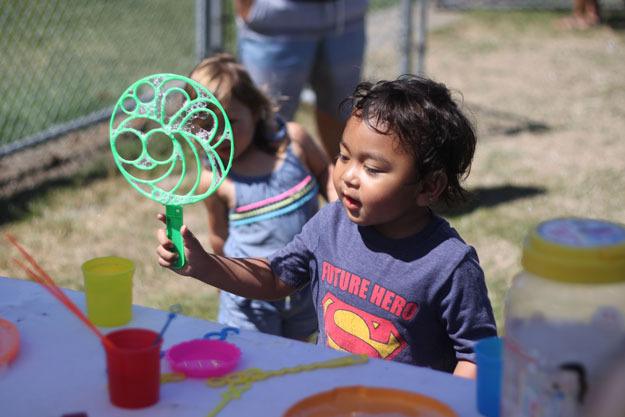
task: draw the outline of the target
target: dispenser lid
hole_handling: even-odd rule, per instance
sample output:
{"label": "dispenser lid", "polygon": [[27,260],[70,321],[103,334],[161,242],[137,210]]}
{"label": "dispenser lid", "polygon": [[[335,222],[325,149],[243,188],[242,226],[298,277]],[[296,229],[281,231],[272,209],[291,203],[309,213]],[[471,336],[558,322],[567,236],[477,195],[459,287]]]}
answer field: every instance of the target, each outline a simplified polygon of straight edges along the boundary
{"label": "dispenser lid", "polygon": [[522,265],[527,272],[546,278],[560,281],[591,284],[620,282],[625,280],[625,226],[602,220],[579,218],[557,218],[540,223],[527,237],[523,250]]}

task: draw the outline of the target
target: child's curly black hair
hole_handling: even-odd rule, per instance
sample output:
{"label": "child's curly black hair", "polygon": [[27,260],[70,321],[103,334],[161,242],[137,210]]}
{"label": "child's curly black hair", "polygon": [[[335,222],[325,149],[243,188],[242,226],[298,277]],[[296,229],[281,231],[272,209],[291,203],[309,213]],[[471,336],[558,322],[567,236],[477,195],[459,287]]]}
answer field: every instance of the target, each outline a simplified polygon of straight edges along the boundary
{"label": "child's curly black hair", "polygon": [[423,180],[439,172],[444,173],[447,178],[447,186],[440,197],[447,205],[466,200],[467,191],[459,184],[469,173],[476,146],[476,136],[473,126],[452,98],[449,90],[445,85],[420,76],[410,75],[403,75],[393,81],[361,82],[346,102],[351,104],[352,115],[361,119],[380,134],[391,134],[397,138],[401,147],[413,156],[416,164],[418,180]]}

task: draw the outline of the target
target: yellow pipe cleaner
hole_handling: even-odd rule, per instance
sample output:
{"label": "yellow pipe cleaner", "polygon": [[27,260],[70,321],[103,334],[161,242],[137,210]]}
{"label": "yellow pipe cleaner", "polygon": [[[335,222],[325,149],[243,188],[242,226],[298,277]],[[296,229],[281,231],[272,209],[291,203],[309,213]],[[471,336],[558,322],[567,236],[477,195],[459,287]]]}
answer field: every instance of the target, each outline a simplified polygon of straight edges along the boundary
{"label": "yellow pipe cleaner", "polygon": [[[206,384],[210,387],[216,388],[226,386],[229,388],[222,394],[220,403],[205,417],[214,417],[231,401],[240,398],[243,393],[249,390],[254,382],[261,381],[272,377],[320,369],[335,368],[367,363],[369,358],[365,355],[353,355],[345,357],[303,365],[292,367],[288,367],[271,371],[264,371],[258,368],[249,368],[241,371],[235,372],[225,376],[207,379]],[[179,382],[186,379],[185,375],[180,373],[167,373],[161,375],[161,383]]]}

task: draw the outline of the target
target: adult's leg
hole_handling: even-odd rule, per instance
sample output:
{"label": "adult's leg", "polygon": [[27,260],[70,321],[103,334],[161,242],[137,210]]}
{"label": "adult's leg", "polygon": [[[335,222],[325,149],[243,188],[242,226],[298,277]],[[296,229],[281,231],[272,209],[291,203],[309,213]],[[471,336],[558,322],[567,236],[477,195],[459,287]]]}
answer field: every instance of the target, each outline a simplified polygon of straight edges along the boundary
{"label": "adult's leg", "polygon": [[586,0],[574,0],[573,3],[573,15],[580,18],[584,16],[586,7]]}
{"label": "adult's leg", "polygon": [[332,159],[339,153],[339,146],[345,125],[345,121],[342,119],[338,119],[326,111],[316,108],[315,111],[315,118],[317,129],[321,143],[328,156]]}
{"label": "adult's leg", "polygon": [[352,94],[361,77],[365,46],[365,29],[364,20],[358,24],[351,25],[349,31],[337,32],[332,32],[323,38],[317,51],[315,64],[311,78],[311,84],[316,94],[316,119],[320,138],[325,149],[330,157],[335,156],[338,152],[343,129],[349,113],[347,109],[341,109],[340,104]]}
{"label": "adult's leg", "polygon": [[584,5],[585,6],[584,15],[585,22],[590,26],[596,25],[600,23],[600,9],[598,0],[585,0]]}
{"label": "adult's leg", "polygon": [[560,25],[561,27],[571,29],[586,29],[600,23],[600,12],[598,0],[573,0],[573,4],[572,15],[561,20]]}

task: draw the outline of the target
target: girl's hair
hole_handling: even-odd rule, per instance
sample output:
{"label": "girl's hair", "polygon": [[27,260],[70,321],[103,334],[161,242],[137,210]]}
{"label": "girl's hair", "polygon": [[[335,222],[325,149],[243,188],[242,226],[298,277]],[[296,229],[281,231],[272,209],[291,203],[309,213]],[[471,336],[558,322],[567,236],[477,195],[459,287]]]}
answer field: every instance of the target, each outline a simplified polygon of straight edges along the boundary
{"label": "girl's hair", "polygon": [[459,184],[469,173],[476,145],[476,135],[472,126],[453,100],[449,91],[445,85],[422,77],[411,75],[403,75],[392,81],[380,81],[376,83],[362,82],[356,88],[352,96],[345,100],[352,105],[352,115],[361,119],[377,132],[385,135],[392,134],[397,137],[401,147],[414,157],[419,182],[438,172],[444,173],[449,184],[440,196],[447,205],[466,199],[467,191]]}
{"label": "girl's hair", "polygon": [[277,150],[277,144],[271,140],[276,129],[275,114],[276,109],[270,98],[258,88],[243,65],[237,62],[235,58],[229,53],[218,53],[200,62],[191,72],[189,77],[208,88],[217,99],[223,104],[227,104],[233,98],[248,107],[254,116],[258,118],[253,139],[254,144],[262,150],[274,154]]}

